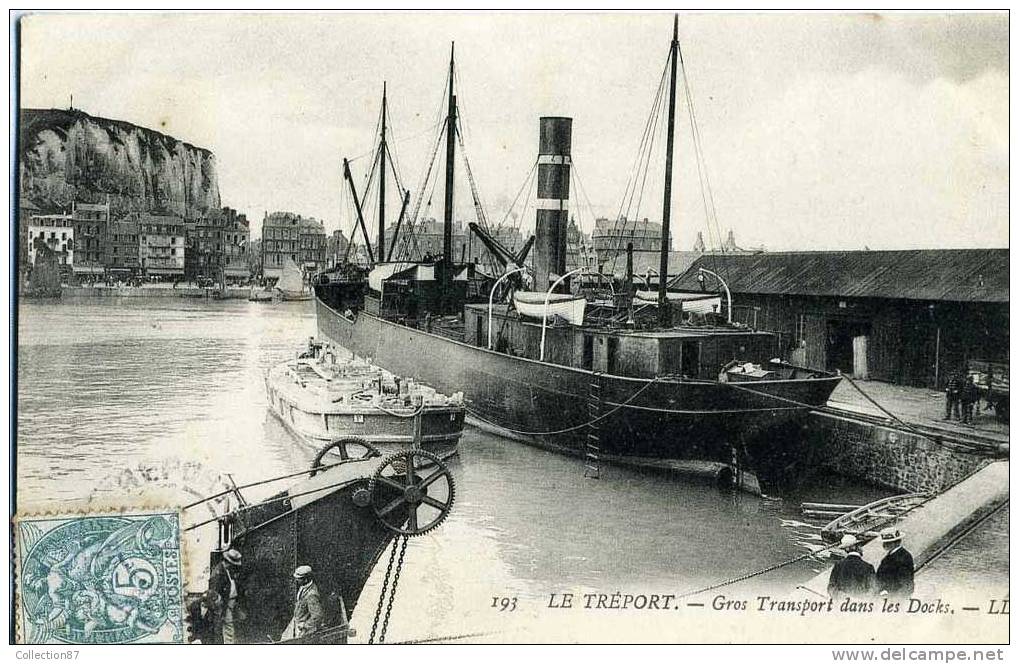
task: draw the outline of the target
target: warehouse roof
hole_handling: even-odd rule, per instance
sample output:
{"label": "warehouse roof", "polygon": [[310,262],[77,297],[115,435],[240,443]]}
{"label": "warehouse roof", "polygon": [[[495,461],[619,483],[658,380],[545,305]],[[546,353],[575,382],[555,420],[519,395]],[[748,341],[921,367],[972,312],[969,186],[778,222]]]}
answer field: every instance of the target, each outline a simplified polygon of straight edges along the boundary
{"label": "warehouse roof", "polygon": [[700,267],[719,273],[734,293],[879,298],[971,302],[1009,302],[1009,249],[948,249],[940,250],[786,252],[750,254],[704,255],[690,267],[674,285],[681,290],[699,289],[697,274]]}

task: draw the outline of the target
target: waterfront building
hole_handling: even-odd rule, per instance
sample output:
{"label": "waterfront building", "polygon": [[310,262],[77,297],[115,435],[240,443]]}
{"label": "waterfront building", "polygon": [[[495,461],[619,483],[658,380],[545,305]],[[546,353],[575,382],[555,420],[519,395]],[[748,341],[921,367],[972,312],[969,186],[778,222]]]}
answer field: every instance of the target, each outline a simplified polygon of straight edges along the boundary
{"label": "waterfront building", "polygon": [[110,203],[83,203],[75,202],[72,208],[72,218],[75,234],[76,253],[73,271],[77,279],[90,279],[103,274],[105,267],[105,250],[106,238],[110,220]]}
{"label": "waterfront building", "polygon": [[36,214],[29,218],[27,226],[27,258],[30,264],[35,264],[40,242],[50,249],[54,255],[53,260],[64,269],[70,270],[73,266],[75,244],[74,235],[74,228],[71,214]]}
{"label": "waterfront building", "polygon": [[308,275],[317,272],[327,267],[327,258],[328,244],[323,223],[311,218],[300,219],[298,226],[299,230],[299,264]]}
{"label": "waterfront building", "polygon": [[195,280],[200,277],[212,279],[217,282],[238,282],[247,280],[250,275],[247,252],[250,235],[249,223],[246,216],[229,207],[224,207],[219,210],[212,211],[202,218],[185,224],[186,236],[186,248],[185,273],[188,280]]}
{"label": "waterfront building", "polygon": [[279,279],[287,259],[302,267],[306,273],[317,271],[326,267],[327,244],[323,224],[313,218],[307,218],[295,213],[279,211],[264,215],[262,229],[262,270],[264,278]]}
{"label": "waterfront building", "polygon": [[712,275],[697,276],[701,267],[722,277],[732,293],[734,321],[780,335],[780,353],[788,359],[793,349],[802,347],[806,365],[839,370],[847,375],[940,390],[951,373],[964,370],[968,360],[1009,361],[1009,253],[1008,249],[950,249],[936,250],[786,252],[702,255],[681,277],[674,288],[687,291],[724,291]]}
{"label": "waterfront building", "polygon": [[228,207],[223,207],[221,218],[222,246],[222,255],[221,262],[226,282],[231,283],[247,281],[252,274],[249,263],[250,225],[246,215]]}
{"label": "waterfront building", "polygon": [[159,215],[145,212],[134,215],[139,225],[139,254],[141,273],[148,276],[170,279],[179,279],[185,276],[185,234],[183,218],[173,215]]}
{"label": "waterfront building", "polygon": [[106,275],[116,278],[124,278],[141,274],[140,256],[139,221],[137,216],[130,216],[120,219],[112,219],[108,224],[103,253],[103,263]]}

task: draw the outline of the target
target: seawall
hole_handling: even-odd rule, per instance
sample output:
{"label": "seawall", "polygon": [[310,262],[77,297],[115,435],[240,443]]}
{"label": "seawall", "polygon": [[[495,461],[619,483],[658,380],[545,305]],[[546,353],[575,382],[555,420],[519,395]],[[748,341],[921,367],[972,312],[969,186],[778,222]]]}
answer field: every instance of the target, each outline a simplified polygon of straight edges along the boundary
{"label": "seawall", "polygon": [[991,444],[977,445],[961,440],[954,441],[949,437],[923,434],[900,426],[884,425],[848,414],[844,416],[829,413],[813,412],[803,427],[804,445],[813,459],[813,464],[821,469],[903,493],[914,492],[936,493],[946,490],[996,458],[1007,457],[1007,449]]}
{"label": "seawall", "polygon": [[105,287],[85,287],[65,286],[62,290],[62,296],[69,298],[171,298],[245,299],[249,298],[249,292],[248,288],[236,289],[227,289],[225,295],[221,295],[216,289],[210,289],[191,287],[180,287],[176,288],[160,287],[156,288],[138,287],[111,288]]}

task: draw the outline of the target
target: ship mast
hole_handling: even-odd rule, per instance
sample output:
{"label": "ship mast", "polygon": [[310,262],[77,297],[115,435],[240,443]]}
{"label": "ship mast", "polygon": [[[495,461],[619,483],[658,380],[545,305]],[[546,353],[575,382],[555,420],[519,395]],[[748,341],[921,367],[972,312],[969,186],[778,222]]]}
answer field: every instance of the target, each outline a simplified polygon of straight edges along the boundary
{"label": "ship mast", "polygon": [[386,138],[387,130],[386,123],[387,109],[386,84],[384,80],[382,103],[381,130],[381,137],[379,151],[379,181],[378,238],[378,248],[376,253],[380,262],[386,258],[385,246],[385,207],[386,185],[386,157],[387,147]]}
{"label": "ship mast", "polygon": [[453,270],[452,257],[452,237],[454,194],[456,119],[456,98],[454,94],[454,62],[455,42],[451,46],[448,87],[448,106],[446,136],[446,160],[443,240],[442,296],[444,303],[450,295],[452,270]]}
{"label": "ship mast", "polygon": [[678,31],[678,13],[674,18],[674,29],[670,52],[670,84],[667,133],[663,211],[659,277],[658,304],[659,326],[672,327],[672,318],[667,294],[668,274],[668,260],[670,245],[670,228],[675,113],[675,99],[677,75]]}

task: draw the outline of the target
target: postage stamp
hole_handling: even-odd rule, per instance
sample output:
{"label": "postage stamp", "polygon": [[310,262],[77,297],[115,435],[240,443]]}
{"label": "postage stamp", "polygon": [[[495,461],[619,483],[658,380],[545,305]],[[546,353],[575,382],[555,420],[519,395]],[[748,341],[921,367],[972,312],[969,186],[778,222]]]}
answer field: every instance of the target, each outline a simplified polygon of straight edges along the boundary
{"label": "postage stamp", "polygon": [[19,644],[61,644],[181,643],[183,639],[182,620],[182,563],[179,513],[172,511],[150,511],[129,513],[93,515],[52,515],[20,517],[16,521],[16,594]]}

